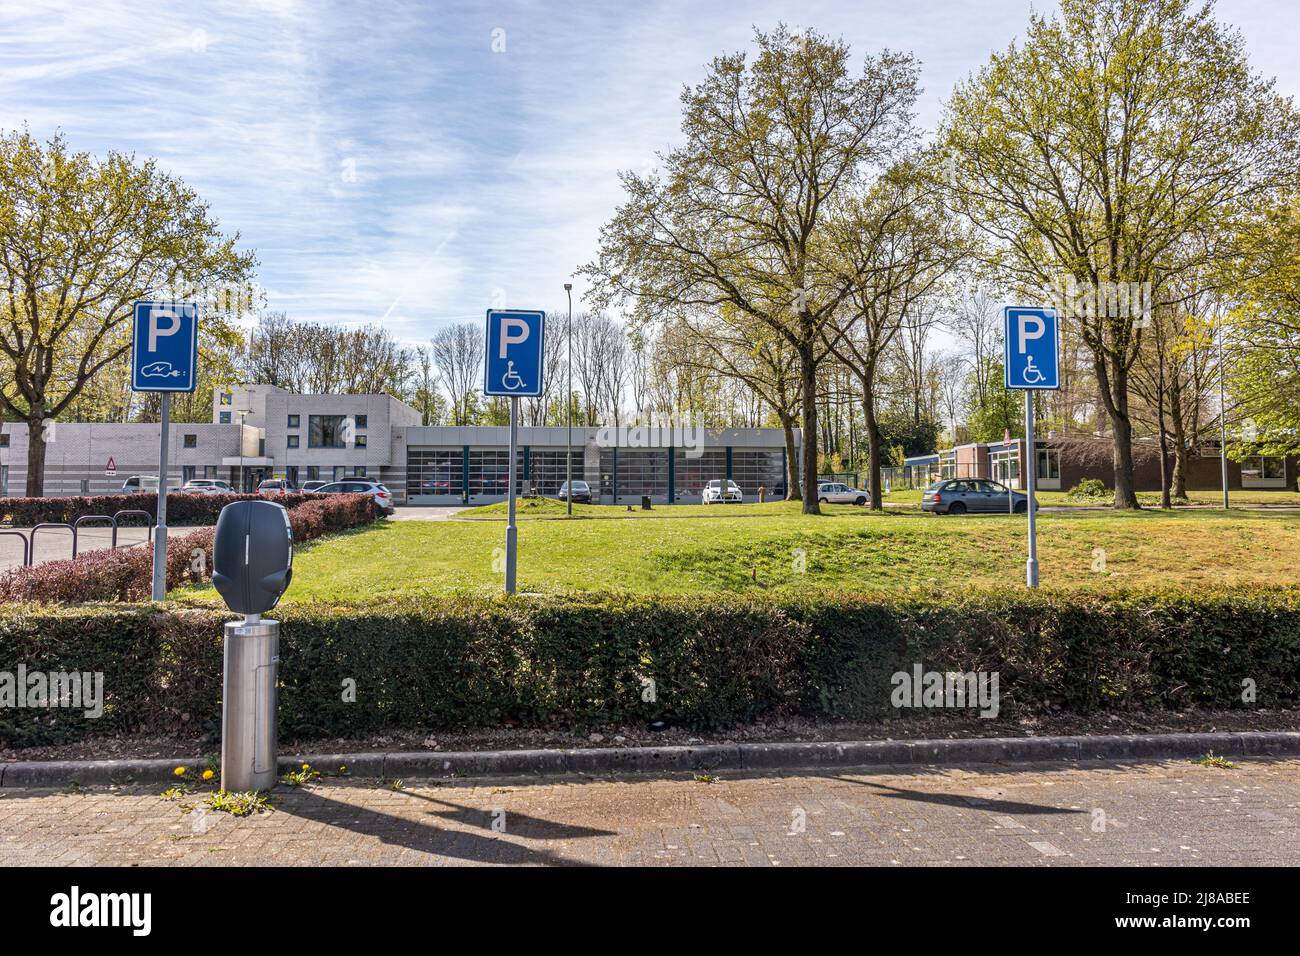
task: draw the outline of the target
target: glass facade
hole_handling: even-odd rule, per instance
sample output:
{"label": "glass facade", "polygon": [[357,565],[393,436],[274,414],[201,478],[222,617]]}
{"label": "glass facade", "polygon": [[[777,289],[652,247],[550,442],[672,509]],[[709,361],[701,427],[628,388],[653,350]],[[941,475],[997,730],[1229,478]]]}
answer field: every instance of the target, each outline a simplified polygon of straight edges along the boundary
{"label": "glass facade", "polygon": [[[565,451],[540,451],[533,447],[529,455],[529,478],[533,493],[545,496],[553,496],[558,494],[561,486],[566,479]],[[584,479],[584,454],[579,448],[572,452],[572,472],[575,481]]]}
{"label": "glass facade", "polygon": [[407,472],[406,477],[408,497],[427,495],[450,495],[460,497],[463,493],[463,450],[459,448],[453,449],[431,449],[409,448],[407,454]]}
{"label": "glass facade", "polygon": [[756,501],[759,486],[765,487],[767,500],[779,499],[785,492],[785,478],[782,453],[780,449],[753,450],[749,449],[733,449],[732,460],[732,479],[740,488],[746,501]]}
{"label": "glass facade", "polygon": [[[688,457],[685,449],[675,449],[674,476],[674,486],[676,501],[699,503],[704,486],[711,480],[726,478],[726,448],[705,449],[698,457]],[[780,453],[778,449],[777,454],[779,468]]]}
{"label": "glass facade", "polygon": [[[508,492],[508,480],[509,454],[508,450],[473,450],[469,451],[468,491],[470,495],[506,496]],[[517,455],[517,471],[516,494],[522,491],[523,460],[523,451],[521,447]]]}
{"label": "glass facade", "polygon": [[341,448],[346,447],[344,428],[345,417],[341,415],[309,415],[309,448]]}

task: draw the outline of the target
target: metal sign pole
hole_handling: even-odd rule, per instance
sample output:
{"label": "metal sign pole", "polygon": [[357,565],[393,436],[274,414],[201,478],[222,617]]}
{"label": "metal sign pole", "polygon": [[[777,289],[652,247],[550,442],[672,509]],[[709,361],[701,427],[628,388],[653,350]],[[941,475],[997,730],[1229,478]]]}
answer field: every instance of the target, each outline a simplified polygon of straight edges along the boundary
{"label": "metal sign pole", "polygon": [[1025,390],[1025,441],[1028,452],[1025,478],[1026,478],[1028,529],[1028,558],[1026,564],[1026,582],[1028,587],[1035,588],[1039,586],[1039,572],[1037,556],[1036,529],[1035,475],[1036,459],[1034,452],[1034,391]]}
{"label": "metal sign pole", "polygon": [[516,592],[517,545],[516,508],[516,494],[518,397],[511,397],[508,478],[508,519],[506,535],[505,593],[512,595]]}
{"label": "metal sign pole", "polygon": [[152,600],[156,602],[164,601],[166,594],[166,562],[167,540],[166,505],[168,458],[168,448],[170,417],[170,393],[164,392],[161,396],[161,418],[159,478],[157,504],[157,514],[154,544],[152,586]]}

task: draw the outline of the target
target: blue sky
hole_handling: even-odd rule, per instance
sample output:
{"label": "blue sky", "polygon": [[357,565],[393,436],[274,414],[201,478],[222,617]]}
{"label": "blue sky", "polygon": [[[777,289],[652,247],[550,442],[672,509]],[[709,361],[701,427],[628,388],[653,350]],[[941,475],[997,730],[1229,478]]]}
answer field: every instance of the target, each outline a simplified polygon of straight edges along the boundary
{"label": "blue sky", "polygon": [[[321,2],[47,3],[36,0],[0,0],[0,128],[27,126],[40,137],[61,128],[75,147],[101,153],[113,148],[151,156],[199,190],[225,228],[257,250],[269,306],[298,318],[355,324],[380,321],[402,339],[418,342],[446,323],[480,318],[487,306],[562,307],[564,281],[595,252],[598,230],[621,199],[617,170],[647,171],[677,139],[680,87],[699,80],[708,61],[719,53],[749,48],[753,26],[769,29],[779,21],[844,37],[857,53],[888,47],[914,51],[924,66],[920,122],[931,128],[953,83],[1023,31],[1031,4],[1022,0],[840,0],[733,4],[672,2],[460,3]],[[1300,68],[1293,53],[1300,20],[1293,3],[1234,0],[1218,4],[1218,16],[1243,29],[1257,69],[1278,79],[1282,92],[1300,91]]]}

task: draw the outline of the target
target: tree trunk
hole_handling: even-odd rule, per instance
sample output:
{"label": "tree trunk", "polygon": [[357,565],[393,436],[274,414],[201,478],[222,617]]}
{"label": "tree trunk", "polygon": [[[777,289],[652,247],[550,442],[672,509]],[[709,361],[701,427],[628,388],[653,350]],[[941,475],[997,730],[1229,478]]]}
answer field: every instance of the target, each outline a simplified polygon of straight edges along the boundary
{"label": "tree trunk", "polygon": [[881,484],[881,445],[877,419],[874,407],[874,395],[869,381],[863,379],[862,383],[863,395],[863,406],[868,452],[868,466],[870,509],[875,510],[883,510],[883,500]]}
{"label": "tree trunk", "polygon": [[1170,488],[1171,497],[1175,499],[1186,499],[1186,475],[1188,464],[1188,453],[1186,432],[1181,409],[1181,397],[1176,378],[1171,384],[1170,413],[1174,451],[1174,457]]}
{"label": "tree trunk", "polygon": [[784,500],[792,501],[801,499],[802,495],[798,471],[799,454],[794,437],[794,417],[783,413],[779,415],[783,431],[786,451],[786,480],[787,486]]}
{"label": "tree trunk", "polygon": [[45,415],[43,406],[33,403],[28,421],[28,449],[27,458],[26,497],[42,497],[44,492],[44,470],[46,451],[46,444],[44,428]]}
{"label": "tree trunk", "polygon": [[803,421],[802,440],[802,483],[803,501],[802,514],[821,514],[817,496],[817,447],[818,423],[816,385],[816,364],[812,344],[803,344],[799,349]]}
{"label": "tree trunk", "polygon": [[1113,507],[1118,510],[1141,510],[1135,493],[1134,463],[1132,445],[1132,424],[1128,412],[1128,370],[1117,363],[1108,370],[1104,359],[1097,362],[1100,392],[1112,430],[1114,481],[1115,491]]}

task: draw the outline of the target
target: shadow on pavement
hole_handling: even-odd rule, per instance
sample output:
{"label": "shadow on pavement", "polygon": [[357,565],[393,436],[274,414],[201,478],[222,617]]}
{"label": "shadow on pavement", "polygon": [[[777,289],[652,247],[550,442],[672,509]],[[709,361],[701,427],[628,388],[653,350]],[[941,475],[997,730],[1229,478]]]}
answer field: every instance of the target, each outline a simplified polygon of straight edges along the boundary
{"label": "shadow on pavement", "polygon": [[[533,864],[557,866],[586,865],[514,843],[502,837],[516,833],[487,836],[420,822],[334,799],[309,789],[298,789],[276,806],[278,811],[363,835],[378,838],[382,843],[453,859],[496,864]],[[451,817],[490,828],[491,814],[458,807]],[[571,834],[557,833],[557,837],[598,835],[602,831],[587,831],[583,828],[565,828],[575,831]],[[533,820],[535,824],[544,824],[548,821]]]}

